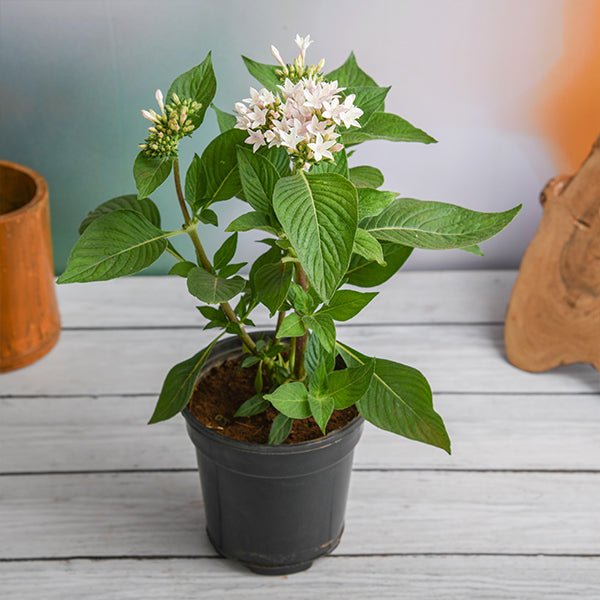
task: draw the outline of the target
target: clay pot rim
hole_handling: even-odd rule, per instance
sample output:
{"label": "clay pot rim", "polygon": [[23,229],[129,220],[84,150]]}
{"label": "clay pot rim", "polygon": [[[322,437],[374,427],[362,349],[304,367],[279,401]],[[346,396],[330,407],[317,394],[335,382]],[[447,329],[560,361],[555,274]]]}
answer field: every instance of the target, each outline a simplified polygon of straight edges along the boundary
{"label": "clay pot rim", "polygon": [[35,191],[33,195],[23,206],[11,211],[0,215],[0,224],[7,222],[33,209],[47,198],[47,184],[45,179],[38,173],[32,169],[23,165],[9,161],[4,160],[0,160],[0,169],[4,168],[23,173],[32,180],[35,186]]}

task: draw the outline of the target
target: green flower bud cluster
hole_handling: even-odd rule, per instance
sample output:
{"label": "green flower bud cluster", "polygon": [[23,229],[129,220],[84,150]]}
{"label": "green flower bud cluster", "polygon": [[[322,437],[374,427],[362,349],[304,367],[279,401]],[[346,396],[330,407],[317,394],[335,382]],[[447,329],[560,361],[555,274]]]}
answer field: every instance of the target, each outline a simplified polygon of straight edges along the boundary
{"label": "green flower bud cluster", "polygon": [[177,157],[178,143],[182,138],[191,134],[195,128],[191,118],[202,108],[201,104],[189,98],[181,99],[174,92],[171,97],[171,101],[164,106],[161,114],[157,114],[154,110],[142,111],[143,116],[154,124],[149,128],[149,134],[144,143],[139,146],[146,155],[153,158]]}
{"label": "green flower bud cluster", "polygon": [[304,78],[311,78],[317,82],[323,80],[323,75],[321,72],[324,66],[324,59],[315,65],[305,65],[300,56],[295,59],[294,64],[290,64],[276,70],[275,73],[282,82],[289,78],[294,84]]}

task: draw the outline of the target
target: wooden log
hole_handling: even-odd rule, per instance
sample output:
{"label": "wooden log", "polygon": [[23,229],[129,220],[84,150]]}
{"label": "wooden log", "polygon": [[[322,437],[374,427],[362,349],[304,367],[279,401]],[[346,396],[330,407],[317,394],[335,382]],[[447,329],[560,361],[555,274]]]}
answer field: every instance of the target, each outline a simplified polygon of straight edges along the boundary
{"label": "wooden log", "polygon": [[541,199],[544,211],[537,233],[525,253],[510,301],[505,328],[505,345],[508,358],[512,364],[524,370],[536,372],[545,371],[564,364],[590,363],[600,371],[600,137],[580,170],[573,176],[560,176],[551,180],[542,192]]}
{"label": "wooden log", "polygon": [[54,288],[54,273],[50,230],[48,192],[45,180],[32,170],[14,163],[0,161],[0,372],[16,369],[32,363],[45,354],[55,345],[60,333],[60,324]]}

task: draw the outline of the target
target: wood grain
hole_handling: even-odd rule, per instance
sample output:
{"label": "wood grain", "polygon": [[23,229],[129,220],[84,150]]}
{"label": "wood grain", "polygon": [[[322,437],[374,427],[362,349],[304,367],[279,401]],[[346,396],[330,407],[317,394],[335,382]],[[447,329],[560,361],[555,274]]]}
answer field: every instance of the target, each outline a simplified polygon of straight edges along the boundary
{"label": "wood grain", "polygon": [[[584,364],[566,367],[541,376],[520,371],[509,364],[503,357],[502,327],[498,325],[400,325],[381,327],[339,327],[339,339],[365,353],[399,361],[417,368],[427,376],[435,392],[472,393],[600,393],[600,374]],[[165,375],[172,365],[191,356],[213,339],[214,331],[179,329],[158,330],[124,330],[64,331],[61,343],[55,351],[37,364],[34,377],[26,371],[9,373],[2,377],[0,395],[46,395],[157,394]]]}
{"label": "wood grain", "polygon": [[526,370],[536,372],[545,371],[561,365],[577,363],[591,363],[600,370],[600,138],[581,168],[573,177],[560,176],[554,179],[547,185],[542,195],[544,213],[537,232],[525,253],[511,299],[506,324],[505,339],[508,358],[514,365]]}
{"label": "wood grain", "polygon": [[204,600],[262,600],[266,598],[306,600],[307,596],[337,599],[431,600],[438,597],[447,600],[564,600],[571,597],[580,600],[597,600],[600,558],[535,556],[410,556],[340,557],[332,556],[317,561],[310,571],[287,577],[257,577],[221,559],[129,560],[0,563],[0,583],[18,600],[39,600],[42,589],[44,600],[88,599],[101,600],[173,600],[177,598],[200,598]]}
{"label": "wood grain", "polygon": [[[433,447],[413,442],[365,423],[365,433],[355,452],[355,469],[458,469],[599,470],[600,464],[600,398],[592,395],[469,395],[441,394],[436,397],[436,406],[443,415],[453,442],[453,453],[451,457]],[[128,397],[116,395],[107,397],[11,398],[0,399],[0,473],[156,469],[195,469],[195,457],[182,420],[178,418],[153,426],[145,425],[155,402],[155,396]]]}
{"label": "wood grain", "polygon": [[[360,471],[353,474],[347,516],[347,527],[338,550],[340,554],[436,553],[600,554],[600,515],[597,509],[597,500],[600,493],[600,474],[509,473]],[[0,546],[0,558],[148,556],[213,556],[214,552],[205,535],[200,487],[196,473],[138,473],[2,476],[2,500],[0,507],[1,536],[7,542]]]}

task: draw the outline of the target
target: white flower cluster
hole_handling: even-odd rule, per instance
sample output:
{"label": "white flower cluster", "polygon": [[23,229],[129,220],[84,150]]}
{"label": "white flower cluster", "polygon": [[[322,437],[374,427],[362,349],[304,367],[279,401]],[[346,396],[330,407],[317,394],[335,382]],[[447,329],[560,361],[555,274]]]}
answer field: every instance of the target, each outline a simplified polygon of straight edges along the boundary
{"label": "white flower cluster", "polygon": [[[342,99],[344,88],[340,88],[337,81],[323,81],[320,75],[316,73],[300,78],[296,83],[286,76],[276,95],[265,88],[258,90],[250,88],[251,97],[235,104],[237,116],[236,128],[248,131],[249,135],[245,141],[252,145],[255,153],[261,146],[286,148],[297,166],[306,170],[312,165],[324,159],[333,159],[333,154],[344,148],[339,141],[340,134],[338,128],[360,127],[358,120],[364,112],[354,104],[355,95],[351,94]],[[304,69],[304,54],[311,38],[297,36],[296,42],[300,48],[300,54],[293,65]],[[273,48],[273,53],[282,64],[278,51]]]}

